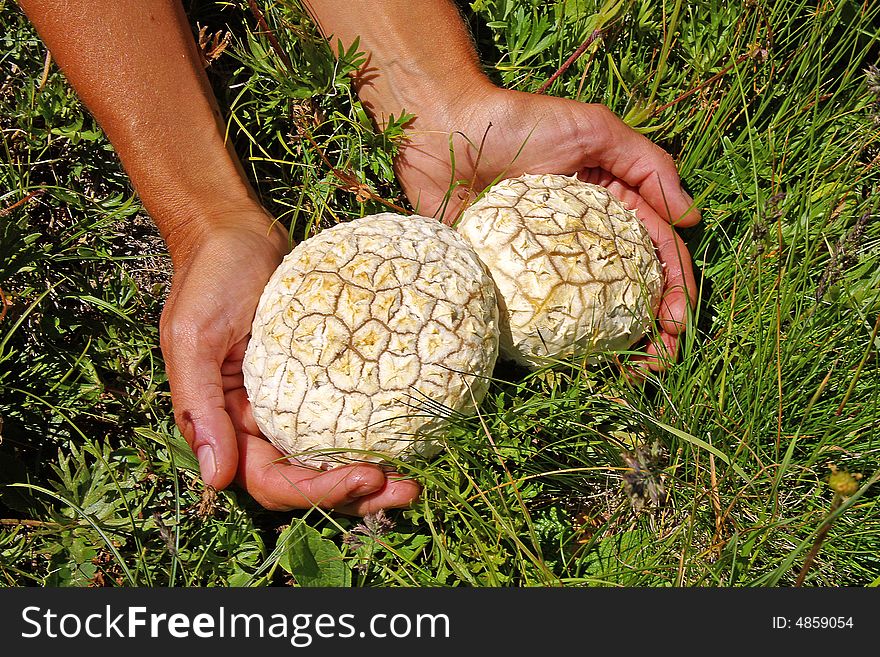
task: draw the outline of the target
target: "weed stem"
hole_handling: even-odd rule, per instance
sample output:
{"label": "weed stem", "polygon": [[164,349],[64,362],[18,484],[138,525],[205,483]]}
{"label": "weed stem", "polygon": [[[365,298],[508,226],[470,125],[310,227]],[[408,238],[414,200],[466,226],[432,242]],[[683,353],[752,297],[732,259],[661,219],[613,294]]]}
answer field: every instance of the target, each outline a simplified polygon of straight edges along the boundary
{"label": "weed stem", "polygon": [[555,80],[565,73],[572,64],[579,59],[590,45],[597,39],[602,37],[603,33],[601,29],[596,29],[591,34],[558,69],[558,70],[547,79],[535,93],[540,94],[545,93]]}

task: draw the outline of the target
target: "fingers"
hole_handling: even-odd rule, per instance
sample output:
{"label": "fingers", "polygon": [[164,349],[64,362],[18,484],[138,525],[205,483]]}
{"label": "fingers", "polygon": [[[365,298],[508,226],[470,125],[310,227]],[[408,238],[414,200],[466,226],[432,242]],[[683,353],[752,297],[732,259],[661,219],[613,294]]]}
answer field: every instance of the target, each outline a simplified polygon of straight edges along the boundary
{"label": "fingers", "polygon": [[590,128],[586,131],[591,139],[588,149],[595,163],[638,191],[658,216],[675,226],[689,227],[699,222],[700,214],[691,197],[684,191],[673,159],[667,152],[628,126],[603,105],[584,105],[589,111]]}
{"label": "fingers", "polygon": [[162,319],[161,344],[166,365],[176,422],[199,462],[203,481],[214,488],[223,489],[233,481],[238,461],[238,450],[233,424],[226,411],[221,366],[218,355],[226,352],[225,346],[214,345],[209,337],[191,322],[173,317],[173,308],[167,310]]}
{"label": "fingers", "polygon": [[265,440],[245,433],[239,433],[240,465],[237,481],[264,507],[273,510],[287,510],[297,508],[308,508],[313,506],[327,509],[350,504],[358,498],[377,492],[385,485],[385,476],[377,467],[355,466],[340,467],[324,472],[287,462],[281,453]]}
{"label": "fingers", "polygon": [[629,364],[636,370],[628,372],[635,379],[643,378],[647,371],[660,372],[664,371],[676,361],[679,341],[679,336],[661,332],[650,340],[644,355],[636,355],[629,359]]}
{"label": "fingers", "polygon": [[238,482],[263,506],[272,510],[284,510],[309,508],[313,506],[335,510],[353,515],[363,515],[382,508],[400,508],[408,506],[418,497],[421,488],[413,481],[388,477],[377,465],[361,464],[342,466],[323,472],[307,467],[288,463],[280,452],[264,439],[241,432],[238,436],[240,464]]}
{"label": "fingers", "polygon": [[687,248],[671,226],[658,218],[654,220],[644,222],[657,250],[658,256],[664,268],[665,282],[658,315],[661,330],[671,335],[677,335],[686,329],[688,310],[696,301],[696,287],[691,258]]}
{"label": "fingers", "polygon": [[396,473],[386,473],[386,485],[374,493],[357,499],[352,503],[343,507],[339,507],[335,510],[349,515],[362,516],[375,512],[381,509],[398,508],[407,508],[417,499],[421,492],[421,486],[413,480],[402,477]]}

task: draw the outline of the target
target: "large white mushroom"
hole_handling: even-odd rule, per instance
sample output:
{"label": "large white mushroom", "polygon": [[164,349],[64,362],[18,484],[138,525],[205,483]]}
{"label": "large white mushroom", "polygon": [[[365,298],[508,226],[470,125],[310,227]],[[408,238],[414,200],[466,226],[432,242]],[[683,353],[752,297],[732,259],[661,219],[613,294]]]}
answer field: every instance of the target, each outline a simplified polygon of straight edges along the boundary
{"label": "large white mushroom", "polygon": [[570,357],[585,357],[594,362],[600,353],[628,349],[645,334],[658,307],[665,277],[648,234],[638,217],[604,188],[564,175],[525,175],[496,184],[464,212],[456,227],[476,251],[495,279],[501,307],[500,355],[532,368]]}
{"label": "large white mushroom", "polygon": [[474,251],[455,231],[434,219],[383,213],[336,225],[297,245],[284,259],[268,283],[259,302],[243,364],[244,383],[260,430],[282,453],[316,467],[354,460],[378,461],[390,456],[430,455],[436,451],[438,436],[451,413],[471,414],[486,392],[498,351],[498,306],[492,279]]}

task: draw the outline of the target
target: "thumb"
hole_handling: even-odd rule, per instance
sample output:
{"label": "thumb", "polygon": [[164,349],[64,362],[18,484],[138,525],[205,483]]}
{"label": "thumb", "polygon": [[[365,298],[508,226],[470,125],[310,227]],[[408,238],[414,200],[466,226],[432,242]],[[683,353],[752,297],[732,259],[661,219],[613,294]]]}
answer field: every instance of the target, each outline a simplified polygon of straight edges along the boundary
{"label": "thumb", "polygon": [[238,458],[237,441],[233,424],[226,410],[221,370],[225,350],[212,344],[209,336],[192,324],[172,320],[163,326],[161,342],[170,388],[176,423],[199,462],[202,479],[206,484],[221,490],[231,483],[237,470]]}

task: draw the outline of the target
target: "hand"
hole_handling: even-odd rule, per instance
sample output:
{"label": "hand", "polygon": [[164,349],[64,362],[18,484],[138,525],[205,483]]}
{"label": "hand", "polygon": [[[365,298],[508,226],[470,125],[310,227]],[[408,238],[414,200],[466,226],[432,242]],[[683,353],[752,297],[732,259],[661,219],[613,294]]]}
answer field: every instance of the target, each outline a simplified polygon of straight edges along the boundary
{"label": "hand", "polygon": [[[627,126],[604,106],[480,85],[456,100],[453,112],[432,112],[417,118],[410,134],[410,141],[396,161],[398,178],[418,213],[441,216],[448,223],[453,223],[460,212],[480,191],[500,178],[514,177],[523,173],[577,174],[581,180],[604,186],[638,215],[650,234],[665,269],[666,280],[658,318],[660,333],[649,345],[643,364],[658,372],[677,355],[678,336],[686,327],[688,303],[695,303],[696,289],[690,254],[672,226],[694,226],[701,216],[682,187],[673,160],[665,151]],[[455,172],[450,162],[450,133],[455,155]],[[449,198],[444,200],[451,183],[457,185]]]}
{"label": "hand", "polygon": [[289,464],[281,453],[262,437],[255,423],[243,384],[242,362],[255,310],[264,286],[287,250],[287,238],[262,210],[249,208],[226,217],[215,217],[210,229],[185,244],[176,244],[175,271],[171,292],[160,322],[161,343],[170,383],[175,419],[198,460],[204,482],[221,490],[235,479],[264,507],[275,510],[318,507],[360,516],[383,508],[406,507],[420,494],[419,484],[386,473],[376,465],[350,465],[319,473],[313,469]]}

